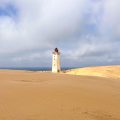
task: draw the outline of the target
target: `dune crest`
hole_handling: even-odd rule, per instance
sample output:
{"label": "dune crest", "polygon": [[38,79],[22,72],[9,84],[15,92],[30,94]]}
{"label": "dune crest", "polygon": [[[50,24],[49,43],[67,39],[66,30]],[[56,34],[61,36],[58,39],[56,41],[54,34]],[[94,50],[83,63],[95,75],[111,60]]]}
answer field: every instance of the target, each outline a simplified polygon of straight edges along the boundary
{"label": "dune crest", "polygon": [[93,76],[105,77],[110,78],[120,78],[120,66],[98,66],[100,67],[96,66],[98,67],[88,67],[84,68],[72,69],[65,72],[68,74],[74,75],[78,75]]}

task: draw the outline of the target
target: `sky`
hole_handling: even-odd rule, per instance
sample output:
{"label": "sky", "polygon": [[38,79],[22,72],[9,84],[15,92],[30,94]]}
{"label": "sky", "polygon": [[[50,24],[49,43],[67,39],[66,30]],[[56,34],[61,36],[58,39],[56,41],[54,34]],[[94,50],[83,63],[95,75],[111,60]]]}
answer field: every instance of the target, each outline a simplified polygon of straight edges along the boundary
{"label": "sky", "polygon": [[120,9],[119,4],[120,6],[120,0],[0,0],[0,67],[51,67],[52,57],[52,53],[54,48],[58,47],[61,53],[61,63],[62,67],[77,67],[109,65],[120,65]]}

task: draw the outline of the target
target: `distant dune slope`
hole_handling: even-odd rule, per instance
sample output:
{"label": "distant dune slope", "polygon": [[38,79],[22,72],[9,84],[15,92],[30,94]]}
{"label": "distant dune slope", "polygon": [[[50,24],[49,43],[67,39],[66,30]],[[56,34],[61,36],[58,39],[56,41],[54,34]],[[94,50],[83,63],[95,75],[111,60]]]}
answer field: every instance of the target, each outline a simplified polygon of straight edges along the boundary
{"label": "distant dune slope", "polygon": [[73,69],[66,71],[67,74],[78,75],[96,76],[102,77],[115,78],[120,78],[120,66],[102,66],[98,67],[89,67],[83,68]]}

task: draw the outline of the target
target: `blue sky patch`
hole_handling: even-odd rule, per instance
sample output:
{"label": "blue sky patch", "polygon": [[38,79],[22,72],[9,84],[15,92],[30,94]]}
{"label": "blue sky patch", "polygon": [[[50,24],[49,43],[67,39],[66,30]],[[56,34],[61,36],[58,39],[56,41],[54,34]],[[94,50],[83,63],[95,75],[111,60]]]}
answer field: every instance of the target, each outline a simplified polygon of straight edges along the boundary
{"label": "blue sky patch", "polygon": [[3,16],[8,16],[14,18],[16,18],[18,15],[18,11],[17,7],[13,4],[9,4],[11,3],[0,6],[0,17]]}

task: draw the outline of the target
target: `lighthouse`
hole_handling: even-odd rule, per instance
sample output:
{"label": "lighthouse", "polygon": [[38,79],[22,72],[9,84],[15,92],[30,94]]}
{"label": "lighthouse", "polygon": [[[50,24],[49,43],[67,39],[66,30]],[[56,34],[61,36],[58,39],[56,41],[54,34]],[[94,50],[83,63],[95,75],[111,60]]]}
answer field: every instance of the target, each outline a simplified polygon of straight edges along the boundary
{"label": "lighthouse", "polygon": [[60,67],[60,53],[58,49],[59,48],[55,48],[53,53],[52,56],[52,72],[55,73],[56,73],[60,72],[61,68]]}

